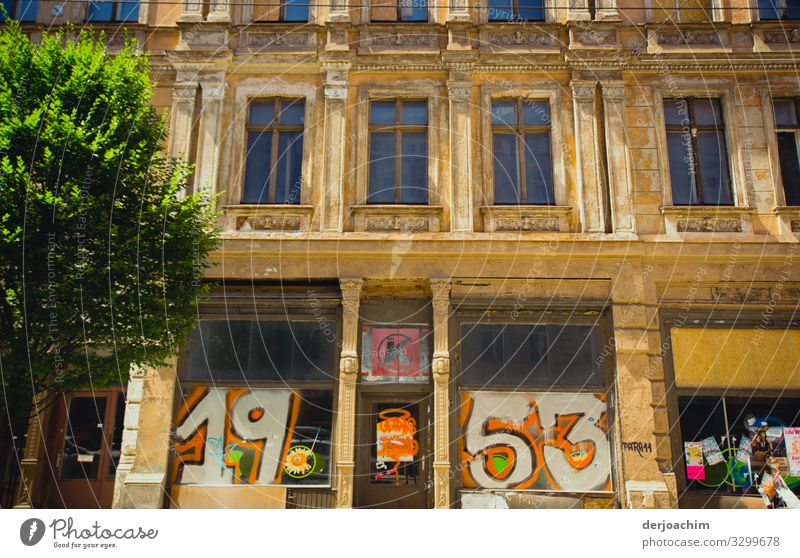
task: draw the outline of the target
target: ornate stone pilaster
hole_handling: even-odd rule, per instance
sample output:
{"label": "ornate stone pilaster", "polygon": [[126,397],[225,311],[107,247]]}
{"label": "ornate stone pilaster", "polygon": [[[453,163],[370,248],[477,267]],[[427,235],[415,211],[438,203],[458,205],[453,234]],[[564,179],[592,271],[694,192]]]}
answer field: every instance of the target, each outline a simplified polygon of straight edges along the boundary
{"label": "ornate stone pilaster", "polygon": [[211,8],[208,17],[208,22],[217,22],[226,23],[231,21],[230,8],[230,4],[229,0],[211,0]]}
{"label": "ornate stone pilaster", "polygon": [[41,477],[39,459],[44,446],[44,440],[42,435],[43,429],[49,421],[51,406],[45,404],[49,392],[43,392],[34,396],[32,415],[28,423],[25,445],[20,466],[20,476],[16,492],[14,508],[19,509],[30,509],[40,506],[41,491],[40,482]]}
{"label": "ornate stone pilaster", "polygon": [[204,191],[212,193],[216,191],[219,168],[222,114],[224,103],[224,98],[226,86],[224,82],[201,82],[202,96],[202,102],[197,157],[197,166],[195,172],[195,183],[194,188],[195,192]]}
{"label": "ornate stone pilaster", "polygon": [[592,19],[588,4],[588,0],[568,0],[567,22],[582,21],[589,21]]}
{"label": "ornate stone pilaster", "polygon": [[356,393],[356,385],[359,367],[359,359],[357,351],[357,343],[358,339],[360,296],[363,281],[359,278],[340,279],[343,311],[342,322],[342,348],[340,358],[340,364],[335,450],[337,472],[336,481],[336,508],[351,508],[353,504],[354,448]]}
{"label": "ornate stone pilaster", "polygon": [[450,295],[451,285],[449,279],[431,279],[430,283],[432,292],[434,343],[432,370],[434,385],[434,460],[433,464],[434,476],[434,503],[436,508],[450,508],[449,421],[450,405],[449,401],[450,359],[449,355],[448,322],[450,311]]}
{"label": "ornate stone pilaster", "polygon": [[171,115],[169,146],[169,155],[188,161],[193,121],[193,117],[196,103],[197,81],[177,83],[173,84],[173,99]]}
{"label": "ornate stone pilaster", "polygon": [[599,0],[596,10],[595,19],[599,21],[620,21],[620,17],[618,12],[616,0]]}
{"label": "ornate stone pilaster", "polygon": [[126,405],[120,457],[116,471],[116,476],[112,506],[114,508],[124,507],[123,502],[124,489],[127,478],[133,469],[138,449],[139,422],[137,418],[141,416],[141,407],[144,390],[144,369],[132,366],[126,392]]}
{"label": "ornate stone pilaster", "polygon": [[611,197],[613,232],[634,232],[635,226],[633,206],[633,193],[630,188],[628,153],[624,115],[625,85],[621,82],[602,83],[602,94],[604,106],[606,151],[609,165],[608,174],[610,180],[609,189]]}
{"label": "ornate stone pilaster", "polygon": [[183,11],[179,17],[178,22],[199,22],[203,20],[203,0],[186,0],[183,5]]}
{"label": "ornate stone pilaster", "polygon": [[338,63],[327,68],[327,77],[324,87],[325,98],[323,168],[323,177],[321,213],[321,228],[323,232],[338,232],[342,231],[343,215],[343,191],[344,159],[347,143],[345,139],[346,117],[346,106],[348,90],[348,77],[349,63]]}
{"label": "ornate stone pilaster", "polygon": [[332,0],[329,11],[327,21],[334,23],[349,23],[350,21],[348,0]]}
{"label": "ornate stone pilaster", "polygon": [[467,0],[450,0],[448,9],[447,22],[461,22],[470,23],[470,19],[469,8]]}
{"label": "ornate stone pilaster", "polygon": [[604,179],[602,171],[600,147],[597,139],[596,98],[596,85],[595,81],[572,80],[571,85],[574,104],[575,121],[576,157],[580,204],[580,212],[582,232],[605,232],[604,194]]}
{"label": "ornate stone pilaster", "polygon": [[456,81],[452,80],[447,82],[449,101],[449,126],[451,173],[451,186],[450,190],[451,204],[451,230],[455,232],[471,232],[473,228],[472,162],[471,143],[471,97],[472,85],[471,81]]}

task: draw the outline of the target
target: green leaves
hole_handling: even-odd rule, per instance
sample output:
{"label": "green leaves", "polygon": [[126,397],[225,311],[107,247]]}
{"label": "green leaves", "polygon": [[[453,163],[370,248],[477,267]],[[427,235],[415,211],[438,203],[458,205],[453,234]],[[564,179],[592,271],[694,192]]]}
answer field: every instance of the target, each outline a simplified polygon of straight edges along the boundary
{"label": "green leaves", "polygon": [[[85,31],[72,38],[72,29],[45,37],[34,46],[12,21],[0,28],[0,294],[0,355],[9,410],[15,416],[25,413],[33,394],[44,390],[68,390],[83,386],[90,378],[95,386],[110,381],[126,381],[131,364],[156,365],[172,354],[194,325],[197,300],[205,290],[201,280],[207,257],[219,242],[213,200],[185,194],[190,170],[183,162],[165,157],[161,151],[166,125],[150,105],[152,94],[148,59],[131,43],[113,56],[105,52],[104,43]],[[0,414],[7,411],[0,397]],[[56,367],[53,354],[62,359]]]}

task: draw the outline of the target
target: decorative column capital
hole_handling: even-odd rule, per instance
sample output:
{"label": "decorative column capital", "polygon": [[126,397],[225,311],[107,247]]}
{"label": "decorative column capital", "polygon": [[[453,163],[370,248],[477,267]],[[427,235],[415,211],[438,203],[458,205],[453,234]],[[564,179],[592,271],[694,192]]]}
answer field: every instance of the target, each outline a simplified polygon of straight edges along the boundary
{"label": "decorative column capital", "polygon": [[197,81],[193,81],[189,82],[181,82],[173,84],[173,101],[183,101],[190,100],[194,101],[198,85]]}
{"label": "decorative column capital", "polygon": [[596,83],[595,81],[587,80],[572,80],[570,83],[573,99],[581,101],[593,100],[595,99]]}
{"label": "decorative column capital", "polygon": [[340,372],[345,375],[352,376],[356,375],[358,371],[359,361],[357,356],[351,355],[343,355],[340,359]]}
{"label": "decorative column capital", "polygon": [[226,84],[223,82],[206,82],[201,84],[203,99],[211,101],[223,100],[226,89]]}
{"label": "decorative column capital", "polygon": [[609,82],[605,83],[601,83],[602,94],[604,99],[606,99],[619,102],[624,100],[625,94],[625,85],[621,82]]}
{"label": "decorative column capital", "polygon": [[450,279],[439,279],[433,278],[429,280],[433,302],[446,302],[449,306],[451,287],[451,283]]}
{"label": "decorative column capital", "polygon": [[447,381],[450,371],[450,360],[448,356],[434,356],[432,363],[432,369],[434,377],[434,381],[442,380]]}
{"label": "decorative column capital", "polygon": [[351,304],[359,301],[361,291],[363,283],[362,278],[342,278],[340,281],[340,288],[342,295],[342,300],[344,304]]}

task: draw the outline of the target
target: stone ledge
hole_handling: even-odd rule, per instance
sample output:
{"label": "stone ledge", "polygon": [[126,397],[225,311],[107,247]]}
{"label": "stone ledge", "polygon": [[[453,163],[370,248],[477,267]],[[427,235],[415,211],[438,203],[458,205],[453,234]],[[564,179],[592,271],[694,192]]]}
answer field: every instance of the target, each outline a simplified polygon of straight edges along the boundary
{"label": "stone ledge", "polygon": [[572,212],[572,206],[509,205],[511,206],[486,206],[479,208],[484,222],[484,232],[569,232],[569,218]]}
{"label": "stone ledge", "polygon": [[426,23],[404,25],[376,23],[372,23],[367,25],[359,26],[358,43],[358,54],[370,54],[394,52],[403,54],[412,53],[438,54],[439,50],[446,46],[447,34],[443,27]]}
{"label": "stone ledge", "polygon": [[754,211],[753,207],[733,206],[663,206],[661,212],[665,221],[665,228],[667,235],[677,237],[689,233],[734,233],[752,235],[751,215]]}
{"label": "stone ledge", "polygon": [[241,204],[224,206],[225,218],[225,232],[256,232],[260,231],[269,232],[277,231],[288,232],[304,232],[309,230],[314,207],[310,205],[270,204]]}
{"label": "stone ledge", "polygon": [[794,242],[800,234],[800,206],[780,206],[773,209],[778,221],[779,233],[781,237]]}
{"label": "stone ledge", "polygon": [[354,231],[359,232],[441,232],[441,218],[443,210],[442,206],[418,205],[399,205],[364,205],[354,206],[352,210],[354,217]]}
{"label": "stone ledge", "polygon": [[240,31],[238,35],[239,42],[237,51],[244,53],[269,52],[289,52],[316,51],[317,45],[317,30],[297,30],[297,25],[275,24],[264,25],[254,24]]}

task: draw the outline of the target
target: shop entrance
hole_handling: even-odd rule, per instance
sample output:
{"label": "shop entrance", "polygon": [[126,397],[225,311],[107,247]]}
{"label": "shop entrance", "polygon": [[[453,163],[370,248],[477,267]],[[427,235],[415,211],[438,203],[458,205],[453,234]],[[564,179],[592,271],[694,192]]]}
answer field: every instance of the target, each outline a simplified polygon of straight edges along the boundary
{"label": "shop entrance", "polygon": [[359,403],[356,445],[356,507],[367,508],[384,508],[417,509],[429,507],[427,492],[430,464],[431,432],[429,419],[431,394],[417,391],[409,393],[362,393]]}
{"label": "shop entrance", "polygon": [[58,426],[56,444],[57,458],[55,474],[56,490],[52,490],[49,499],[50,507],[81,508],[111,508],[113,497],[116,469],[120,455],[125,407],[125,396],[122,388],[101,391],[77,392],[70,396],[65,405],[61,405],[54,418]]}

